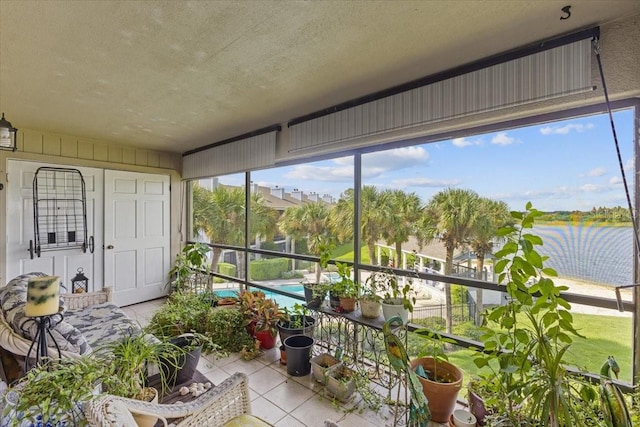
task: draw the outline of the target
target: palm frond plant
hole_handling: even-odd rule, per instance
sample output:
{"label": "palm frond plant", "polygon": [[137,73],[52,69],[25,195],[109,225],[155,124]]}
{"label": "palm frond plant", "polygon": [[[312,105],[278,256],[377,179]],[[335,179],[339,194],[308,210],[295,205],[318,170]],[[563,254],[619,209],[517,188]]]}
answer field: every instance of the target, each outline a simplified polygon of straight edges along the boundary
{"label": "palm frond plant", "polygon": [[166,369],[160,369],[161,366],[176,369],[180,368],[179,359],[187,353],[184,349],[170,342],[161,340],[149,334],[141,333],[131,328],[123,330],[123,337],[119,340],[110,341],[95,351],[95,355],[98,359],[102,360],[108,370],[103,380],[105,391],[119,396],[142,400],[148,397],[150,391],[146,387],[150,366],[156,366],[160,379],[160,388],[159,392],[163,393],[170,388],[170,381]]}

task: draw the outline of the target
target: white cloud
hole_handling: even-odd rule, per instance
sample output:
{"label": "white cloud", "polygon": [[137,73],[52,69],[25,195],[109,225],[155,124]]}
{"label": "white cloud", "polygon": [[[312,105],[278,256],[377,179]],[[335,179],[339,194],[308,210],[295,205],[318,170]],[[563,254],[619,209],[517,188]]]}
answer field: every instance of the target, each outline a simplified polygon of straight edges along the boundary
{"label": "white cloud", "polygon": [[464,138],[455,138],[451,141],[453,145],[460,148],[475,145],[481,145],[481,139],[469,140],[463,137]]}
{"label": "white cloud", "polygon": [[570,123],[563,126],[546,126],[540,129],[540,133],[543,135],[549,135],[556,134],[565,135],[573,131],[581,133],[594,128],[595,126],[591,123],[586,124],[576,123]]}
{"label": "white cloud", "polygon": [[625,171],[633,171],[635,166],[635,163],[634,158],[630,158],[624,163],[624,167],[623,165]]}
{"label": "white cloud", "polygon": [[623,182],[621,177],[617,176],[614,176],[609,179],[609,184],[611,185],[615,185],[622,184]]}
{"label": "white cloud", "polygon": [[594,184],[585,184],[581,186],[580,189],[585,192],[597,192],[602,191],[602,187]]}
{"label": "white cloud", "polygon": [[392,182],[395,186],[403,188],[410,187],[449,187],[459,185],[461,181],[459,180],[441,180],[420,177],[416,178],[409,178],[393,180]]}
{"label": "white cloud", "polygon": [[599,167],[597,167],[587,172],[587,176],[593,177],[597,177],[605,175],[607,172],[605,168]]}
{"label": "white cloud", "polygon": [[[423,147],[405,147],[385,151],[365,154],[362,158],[362,176],[365,178],[373,178],[378,177],[387,172],[395,170],[400,170],[429,162],[429,153]],[[336,166],[316,166],[312,164],[305,164],[293,166],[292,170],[284,175],[286,178],[298,180],[332,182],[353,182],[353,156],[348,156],[331,160]]]}
{"label": "white cloud", "polygon": [[516,140],[516,139],[512,137],[508,136],[506,132],[500,132],[492,138],[491,142],[492,144],[505,145],[509,145],[517,141]]}
{"label": "white cloud", "polygon": [[316,166],[304,164],[305,165],[297,165],[289,172],[284,175],[285,178],[297,180],[310,181],[335,182],[353,182],[353,166]]}

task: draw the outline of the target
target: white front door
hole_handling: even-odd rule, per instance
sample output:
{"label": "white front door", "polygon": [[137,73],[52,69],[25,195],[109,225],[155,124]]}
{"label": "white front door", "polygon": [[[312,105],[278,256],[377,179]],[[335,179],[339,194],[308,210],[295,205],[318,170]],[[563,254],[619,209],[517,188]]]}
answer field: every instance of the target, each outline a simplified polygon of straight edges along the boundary
{"label": "white front door", "polygon": [[41,251],[40,256],[34,253],[32,260],[29,250],[30,242],[34,242],[33,180],[38,167],[56,167],[57,165],[15,160],[7,160],[8,173],[6,225],[7,246],[6,262],[7,282],[18,275],[31,272],[42,272],[47,274],[60,276],[62,284],[71,292],[70,280],[77,274],[78,268],[83,268],[83,273],[89,280],[89,290],[100,290],[103,285],[103,252],[102,248],[103,212],[103,169],[72,167],[81,173],[85,183],[87,222],[87,234],[94,237],[94,253],[79,248],[59,249]]}
{"label": "white front door", "polygon": [[166,285],[170,263],[170,207],[169,176],[107,170],[105,174],[104,267],[106,285],[114,287],[114,303],[121,306],[133,304],[157,298],[166,294]]}

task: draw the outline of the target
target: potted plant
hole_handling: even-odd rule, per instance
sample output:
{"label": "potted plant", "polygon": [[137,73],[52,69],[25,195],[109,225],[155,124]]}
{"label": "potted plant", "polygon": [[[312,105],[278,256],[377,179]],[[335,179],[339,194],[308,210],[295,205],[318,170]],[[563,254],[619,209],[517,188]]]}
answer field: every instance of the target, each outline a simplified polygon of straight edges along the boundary
{"label": "potted plant", "polygon": [[370,319],[374,319],[379,317],[381,313],[382,303],[381,305],[382,298],[380,294],[382,290],[380,286],[381,285],[376,279],[379,277],[374,273],[367,278],[364,283],[359,286],[359,294],[358,299],[362,317]]}
{"label": "potted plant", "polygon": [[[81,425],[85,422],[82,410],[82,404],[100,393],[100,386],[105,374],[104,363],[87,355],[76,359],[51,359],[44,363],[33,368],[6,392],[5,400],[7,404],[2,414],[5,419],[11,419],[15,425],[22,425],[25,421],[33,425]],[[54,390],[64,390],[64,393],[53,393]]]}
{"label": "potted plant", "polygon": [[[325,283],[320,282],[316,283],[303,283],[306,304],[308,308],[313,309],[319,308],[324,300],[329,290],[331,283]],[[331,256],[332,245],[324,244],[319,244],[319,259],[318,266],[320,275],[323,269],[326,269]]]}
{"label": "potted plant", "polygon": [[404,324],[408,323],[409,315],[413,310],[413,306],[416,302],[416,298],[413,294],[411,286],[411,280],[401,284],[395,274],[389,271],[380,271],[372,273],[369,279],[376,283],[376,287],[383,290],[384,295],[382,301],[382,309],[385,321],[395,316],[400,316]]}
{"label": "potted plant", "polygon": [[542,239],[529,231],[541,213],[528,202],[524,212],[511,212],[516,224],[500,230],[499,234],[508,240],[502,249],[495,254],[496,258],[494,270],[509,296],[508,303],[488,310],[484,315],[486,323],[481,338],[485,352],[475,354],[475,365],[482,369],[498,367],[497,375],[503,388],[498,396],[502,399],[500,413],[492,415],[492,421],[514,426],[529,423],[534,420],[548,426],[569,425],[592,425],[587,420],[599,418],[594,407],[584,400],[584,394],[590,387],[581,376],[569,374],[565,357],[574,336],[580,336],[574,327],[569,303],[559,295],[566,287],[556,286],[551,278],[557,276],[555,270],[544,266],[545,258],[536,251],[536,247],[543,244]]}
{"label": "potted plant", "polygon": [[344,312],[353,312],[356,307],[358,292],[358,287],[355,281],[351,278],[352,270],[350,266],[345,263],[336,262],[336,265],[338,269],[338,273],[340,277],[340,281],[332,285],[332,291],[338,295],[340,302],[340,309]]}
{"label": "potted plant", "polygon": [[342,402],[347,402],[355,392],[356,384],[355,378],[356,372],[343,364],[339,363],[328,369],[326,374],[326,389],[331,395]]}
{"label": "potted plant", "polygon": [[290,336],[295,335],[304,335],[313,336],[316,322],[315,318],[309,315],[308,309],[304,306],[298,303],[294,304],[291,314],[286,307],[283,311],[283,317],[278,321],[277,326],[281,343],[284,343],[284,340]]}
{"label": "potted plant", "polygon": [[462,371],[454,365],[450,363],[444,350],[445,343],[450,343],[451,341],[428,329],[417,329],[415,333],[428,338],[420,352],[420,357],[410,361],[410,366],[416,373],[422,385],[424,393],[428,401],[428,405],[431,412],[432,421],[443,423],[448,422],[456,406],[458,394],[462,386],[463,378]]}
{"label": "potted plant", "polygon": [[272,349],[275,345],[277,333],[277,325],[279,321],[285,318],[284,313],[280,311],[278,305],[274,300],[266,298],[264,292],[243,290],[239,295],[240,306],[245,320],[245,324],[253,335],[260,341],[262,349]]}
{"label": "potted plant", "polygon": [[500,409],[500,405],[506,400],[502,394],[503,388],[499,374],[493,374],[491,375],[482,375],[471,378],[467,384],[467,399],[469,406],[469,410],[476,418],[479,426],[485,426],[485,418],[488,414],[505,412]]}
{"label": "potted plant", "polygon": [[[149,366],[171,366],[177,369],[179,357],[184,355],[184,350],[177,346],[166,341],[162,341],[151,335],[130,328],[124,332],[122,339],[109,342],[95,352],[96,357],[103,362],[107,370],[103,378],[103,386],[106,392],[124,397],[147,401],[158,402],[158,393],[170,389],[169,379],[165,370],[159,368],[160,385],[161,391],[146,386]],[[134,414],[138,425],[153,426],[157,419],[157,417]]]}
{"label": "potted plant", "polygon": [[341,364],[340,360],[328,353],[322,353],[312,358],[311,359],[311,363],[312,373],[316,381],[324,385],[327,383],[327,374],[329,369],[338,364]]}
{"label": "potted plant", "polygon": [[463,409],[457,409],[453,411],[452,417],[453,423],[455,427],[476,427],[477,419],[472,413],[467,410]]}
{"label": "potted plant", "polygon": [[[173,291],[179,291],[192,290],[192,284],[194,284],[194,277],[201,275],[206,275],[205,283],[210,281],[209,273],[210,269],[208,258],[208,254],[211,249],[207,244],[197,242],[186,244],[177,256],[173,266],[169,272],[170,279],[168,283]],[[196,283],[201,280],[195,280]]]}

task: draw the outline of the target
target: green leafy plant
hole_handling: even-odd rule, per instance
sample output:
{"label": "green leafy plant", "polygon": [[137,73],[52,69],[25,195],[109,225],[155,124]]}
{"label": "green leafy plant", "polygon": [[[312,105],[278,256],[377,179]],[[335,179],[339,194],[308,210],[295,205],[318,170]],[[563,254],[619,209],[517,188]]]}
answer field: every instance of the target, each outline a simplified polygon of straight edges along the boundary
{"label": "green leafy plant", "polygon": [[195,274],[203,273],[208,275],[210,268],[207,257],[212,248],[203,243],[189,243],[183,247],[181,251],[177,256],[173,267],[169,272],[170,280],[168,284],[172,286],[175,291],[182,291],[189,287],[189,284]]}
{"label": "green leafy plant", "polygon": [[351,277],[352,272],[352,268],[346,263],[336,262],[338,273],[341,279],[339,282],[333,284],[332,289],[335,292],[340,296],[346,298],[356,298],[358,295],[358,287],[355,281]]}
{"label": "green leafy plant", "polygon": [[[7,405],[4,415],[12,416],[12,425],[17,426],[25,420],[31,421],[34,425],[43,425],[61,423],[77,426],[86,425],[86,420],[82,414],[80,403],[90,400],[98,390],[105,373],[104,365],[101,361],[89,356],[84,356],[77,359],[51,359],[31,370],[12,388],[16,392],[10,391],[17,399],[14,405]],[[21,417],[8,413],[11,409],[23,414]]]}
{"label": "green leafy plant", "polygon": [[301,329],[310,326],[310,322],[308,321],[309,311],[307,307],[302,304],[295,303],[292,309],[284,308],[282,311],[282,315],[281,324],[286,324],[288,328],[293,329]]}
{"label": "green leafy plant", "polygon": [[418,357],[430,357],[436,360],[433,372],[427,373],[430,380],[438,382],[451,382],[455,380],[454,378],[448,378],[447,376],[438,374],[438,362],[444,361],[448,361],[449,359],[445,350],[447,344],[455,344],[455,341],[445,337],[434,331],[426,328],[419,328],[414,331],[414,333],[426,339],[423,339],[423,344],[418,353]]}
{"label": "green leafy plant", "polygon": [[397,277],[392,271],[388,270],[389,271],[382,271],[372,272],[368,280],[372,282],[371,286],[375,286],[378,289],[382,290],[383,294],[382,302],[386,304],[395,304],[396,300],[400,299],[404,308],[410,312],[413,312],[413,307],[416,303],[416,299],[412,291],[412,280],[410,279],[405,282],[404,285],[400,283]]}
{"label": "green leafy plant", "polygon": [[363,283],[359,283],[359,299],[364,300],[376,302],[382,301],[382,293],[385,288],[383,287],[381,282],[378,280],[378,276],[376,273],[372,273]]}
{"label": "green leafy plant", "polygon": [[[176,369],[181,368],[178,364],[178,359],[187,353],[184,349],[167,341],[159,340],[155,337],[130,328],[123,331],[123,337],[118,340],[113,340],[96,350],[95,356],[104,363],[107,371],[103,378],[103,386],[107,392],[120,396],[142,400],[146,398],[145,384],[148,374],[148,366],[153,365],[159,367],[163,365]],[[161,393],[169,388],[169,381],[166,371],[159,369]]]}
{"label": "green leafy plant", "polygon": [[245,326],[254,326],[254,332],[269,331],[273,337],[277,334],[277,323],[285,318],[285,314],[280,310],[275,300],[266,298],[265,293],[260,291],[251,291],[243,290],[239,295],[239,299],[240,307],[244,317]]}
{"label": "green leafy plant", "polygon": [[507,241],[501,250],[496,253],[495,271],[498,275],[498,282],[504,286],[509,298],[508,304],[493,308],[485,313],[486,324],[481,338],[485,348],[485,353],[477,353],[474,362],[480,368],[494,369],[492,363],[497,363],[497,374],[503,387],[498,391],[500,399],[505,402],[502,418],[506,418],[511,425],[518,425],[527,420],[538,420],[544,425],[554,426],[565,425],[579,425],[586,415],[584,401],[581,390],[586,390],[580,376],[569,375],[564,358],[574,336],[580,336],[573,326],[570,305],[559,294],[568,288],[561,286],[556,286],[551,278],[558,275],[554,270],[543,265],[546,259],[535,248],[543,244],[541,237],[527,231],[533,228],[535,219],[543,214],[527,203],[525,212],[511,212],[516,224],[498,231]]}

